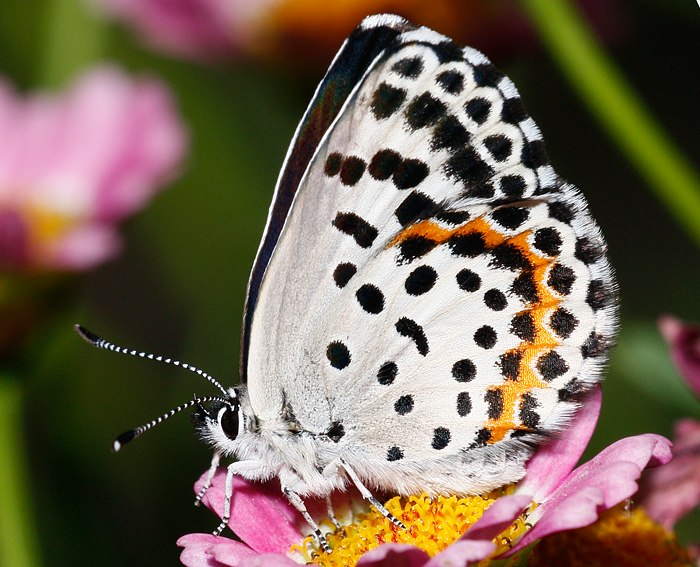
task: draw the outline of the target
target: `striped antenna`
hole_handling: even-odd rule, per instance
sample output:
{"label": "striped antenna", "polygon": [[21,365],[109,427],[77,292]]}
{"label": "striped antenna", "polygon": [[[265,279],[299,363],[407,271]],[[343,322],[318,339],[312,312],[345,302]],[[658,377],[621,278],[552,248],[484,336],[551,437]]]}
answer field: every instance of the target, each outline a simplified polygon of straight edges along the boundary
{"label": "striped antenna", "polygon": [[89,344],[95,347],[123,354],[153,360],[180,367],[195,373],[201,376],[217,387],[226,397],[230,396],[229,392],[212,376],[204,371],[189,364],[174,359],[122,347],[108,341],[95,334],[78,324],[73,326],[78,335]]}
{"label": "striped antenna", "polygon": [[205,397],[199,397],[192,400],[175,408],[146,424],[127,431],[117,437],[113,444],[113,451],[117,452],[127,443],[140,436],[153,427],[161,423],[180,412],[205,402],[218,401],[224,403],[229,403],[226,399],[216,396],[207,396]]}

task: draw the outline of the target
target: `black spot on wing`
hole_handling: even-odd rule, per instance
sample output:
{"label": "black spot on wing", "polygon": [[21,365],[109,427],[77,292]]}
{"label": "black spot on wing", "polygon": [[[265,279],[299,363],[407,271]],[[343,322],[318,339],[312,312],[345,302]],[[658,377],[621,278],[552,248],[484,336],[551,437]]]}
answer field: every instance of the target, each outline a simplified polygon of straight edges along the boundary
{"label": "black spot on wing", "polygon": [[513,198],[522,197],[526,188],[526,184],[524,178],[518,175],[504,175],[499,181],[500,190],[506,197]]}
{"label": "black spot on wing", "polygon": [[503,100],[501,115],[503,121],[510,124],[517,124],[528,117],[526,113],[521,100],[519,97],[518,97]]}
{"label": "black spot on wing", "polygon": [[410,128],[413,130],[435,125],[439,119],[444,117],[447,109],[446,105],[428,92],[426,92],[413,99],[406,109],[406,120]]}
{"label": "black spot on wing", "polygon": [[395,211],[395,215],[400,224],[403,226],[434,216],[440,208],[438,204],[420,191],[412,191],[402,202]]}
{"label": "black spot on wing", "polygon": [[440,120],[434,128],[430,144],[432,150],[436,151],[444,149],[448,149],[454,151],[464,146],[469,142],[471,137],[469,133],[466,129],[456,117],[452,115],[447,115]]}
{"label": "black spot on wing", "polygon": [[337,152],[332,152],[334,153],[329,154],[324,165],[324,172],[327,176],[332,177],[339,174],[343,159],[341,154]]}
{"label": "black spot on wing", "polygon": [[558,256],[561,251],[561,247],[563,243],[560,233],[556,228],[550,227],[544,227],[536,231],[533,244],[535,248],[543,252],[549,256]]}
{"label": "black spot on wing", "polygon": [[511,321],[510,332],[522,340],[531,343],[535,341],[536,335],[536,328],[534,319],[532,313],[529,311],[525,311],[514,316]]}
{"label": "black spot on wing", "polygon": [[424,265],[418,267],[411,272],[405,281],[405,288],[407,293],[414,296],[421,295],[431,290],[436,283],[438,275],[435,269],[430,266]]}
{"label": "black spot on wing", "polygon": [[472,408],[471,398],[468,392],[460,392],[457,397],[457,412],[460,417],[464,417],[470,413]]}
{"label": "black spot on wing", "polygon": [[512,141],[507,137],[501,134],[495,134],[484,138],[484,145],[495,160],[501,162],[506,161],[512,153],[513,145]]}
{"label": "black spot on wing", "polygon": [[476,376],[476,365],[469,359],[462,359],[454,362],[452,369],[452,375],[455,380],[462,383],[472,381]]}
{"label": "black spot on wing", "polygon": [[414,235],[403,240],[399,245],[399,254],[398,263],[409,263],[418,258],[422,257],[433,249],[438,245],[438,242],[420,235]]}
{"label": "black spot on wing", "polygon": [[465,268],[456,274],[456,280],[459,287],[463,290],[469,292],[477,291],[481,285],[481,279],[479,275],[472,271]]}
{"label": "black spot on wing", "polygon": [[521,158],[522,163],[527,167],[533,169],[549,164],[549,159],[548,159],[543,140],[533,140],[524,144],[522,149]]}
{"label": "black spot on wing", "polygon": [[451,236],[447,242],[453,255],[472,258],[480,255],[486,252],[487,249],[486,242],[483,235],[479,232],[474,232],[467,234],[459,234]]}
{"label": "black spot on wing", "polygon": [[345,344],[340,341],[333,341],[327,346],[326,355],[331,365],[335,368],[341,370],[345,368],[350,364],[351,358],[350,352]]}
{"label": "black spot on wing", "polygon": [[393,383],[398,373],[398,368],[395,362],[389,361],[382,364],[377,373],[377,379],[380,385],[389,385]]}
{"label": "black spot on wing", "polygon": [[424,65],[422,58],[415,56],[405,58],[398,61],[392,66],[392,70],[404,78],[416,79],[423,71]]}
{"label": "black spot on wing", "polygon": [[572,313],[563,307],[559,307],[554,311],[550,317],[550,326],[552,329],[559,337],[564,339],[569,337],[577,327],[579,321]]}
{"label": "black spot on wing", "polygon": [[510,206],[506,206],[495,209],[491,214],[491,216],[501,227],[511,230],[518,229],[523,223],[527,221],[530,215],[529,211],[526,207]]}
{"label": "black spot on wing", "polygon": [[363,310],[371,314],[379,314],[384,308],[384,295],[378,287],[372,284],[363,284],[356,292],[356,297]]}
{"label": "black spot on wing", "polygon": [[356,156],[348,156],[343,161],[340,170],[340,179],[343,184],[347,186],[354,186],[361,178],[365,171],[366,163],[360,158]]}
{"label": "black spot on wing", "polygon": [[339,288],[345,287],[350,279],[356,274],[357,268],[354,264],[348,262],[344,262],[337,265],[333,273],[333,277],[334,281]]}
{"label": "black spot on wing", "polygon": [[375,154],[370,162],[368,170],[371,176],[375,179],[383,181],[389,179],[394,173],[402,160],[401,156],[395,151],[388,149],[384,149],[379,151]]}
{"label": "black spot on wing", "polygon": [[427,356],[429,349],[427,338],[423,329],[418,323],[413,320],[406,317],[402,317],[397,322],[395,326],[398,333],[412,340],[415,344],[418,351],[422,356]]}
{"label": "black spot on wing", "polygon": [[354,213],[344,213],[338,212],[332,223],[338,230],[353,237],[356,242],[361,248],[370,248],[378,234],[378,230],[362,218]]}
{"label": "black spot on wing", "polygon": [[503,394],[501,390],[493,389],[487,391],[485,395],[485,401],[487,405],[487,411],[489,419],[496,420],[500,418],[503,412],[504,406]]}
{"label": "black spot on wing", "polygon": [[398,446],[393,446],[388,449],[387,454],[387,461],[391,461],[389,462],[400,460],[404,458],[404,453]]}
{"label": "black spot on wing", "polygon": [[413,188],[420,184],[429,174],[429,169],[426,163],[420,160],[411,158],[403,160],[398,164],[393,173],[393,181],[396,187],[401,190]]}
{"label": "black spot on wing", "polygon": [[475,191],[475,187],[490,178],[494,173],[494,169],[481,158],[473,147],[467,146],[457,151],[445,162],[444,169],[448,177],[454,178],[463,184],[466,194],[465,196],[471,196]]}
{"label": "black spot on wing", "polygon": [[396,112],[401,106],[405,100],[407,94],[406,90],[388,84],[384,82],[380,84],[373,94],[371,105],[371,109],[376,119],[380,120],[388,118]]}
{"label": "black spot on wing", "polygon": [[432,443],[432,447],[437,450],[444,449],[450,443],[451,439],[451,435],[450,431],[446,428],[442,427],[437,427],[434,431]]}
{"label": "black spot on wing", "polygon": [[521,363],[523,355],[523,352],[518,350],[515,350],[504,353],[500,358],[498,364],[501,370],[501,374],[508,380],[517,380],[519,376]]}
{"label": "black spot on wing", "polygon": [[551,381],[565,374],[570,369],[564,358],[555,351],[552,350],[539,357],[536,367],[545,381]]}
{"label": "black spot on wing", "polygon": [[559,264],[555,264],[550,270],[547,282],[549,286],[558,293],[562,295],[566,295],[570,294],[576,278],[574,271],[570,267]]}
{"label": "black spot on wing", "polygon": [[464,77],[461,72],[454,70],[448,70],[440,73],[436,78],[437,84],[447,93],[455,95],[461,93],[464,87]]}
{"label": "black spot on wing", "polygon": [[491,103],[486,98],[477,97],[469,100],[465,105],[465,110],[468,116],[475,122],[481,126],[488,118],[491,110]]}
{"label": "black spot on wing", "polygon": [[530,430],[534,430],[540,425],[540,416],[535,410],[539,405],[535,397],[528,393],[523,393],[520,403],[519,414],[521,423]]}
{"label": "black spot on wing", "polygon": [[500,82],[505,75],[492,64],[490,63],[486,63],[474,66],[473,71],[475,81],[478,86],[497,87]]}

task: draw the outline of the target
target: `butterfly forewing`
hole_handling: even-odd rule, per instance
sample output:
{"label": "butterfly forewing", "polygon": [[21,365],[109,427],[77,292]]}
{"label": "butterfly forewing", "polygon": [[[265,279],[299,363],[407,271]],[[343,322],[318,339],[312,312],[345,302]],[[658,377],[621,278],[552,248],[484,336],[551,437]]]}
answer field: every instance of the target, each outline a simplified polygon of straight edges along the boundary
{"label": "butterfly forewing", "polygon": [[248,390],[255,415],[271,418],[288,408],[304,429],[319,434],[340,423],[345,434],[339,445],[352,455],[354,468],[374,485],[403,492],[478,492],[519,478],[531,444],[565,426],[583,394],[598,380],[615,323],[612,279],[601,238],[577,189],[558,178],[549,165],[538,129],[524,111],[516,89],[480,52],[461,48],[435,32],[422,28],[403,32],[389,43],[354,89],[320,143],[301,182],[264,277],[252,319],[248,366]]}

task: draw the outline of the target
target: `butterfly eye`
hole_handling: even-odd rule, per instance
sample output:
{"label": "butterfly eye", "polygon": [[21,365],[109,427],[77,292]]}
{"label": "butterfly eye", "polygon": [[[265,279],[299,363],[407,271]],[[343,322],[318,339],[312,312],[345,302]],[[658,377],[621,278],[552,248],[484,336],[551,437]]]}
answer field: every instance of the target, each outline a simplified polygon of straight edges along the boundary
{"label": "butterfly eye", "polygon": [[239,418],[237,409],[229,405],[225,405],[219,412],[218,416],[218,422],[225,435],[230,439],[234,440],[237,438],[239,431]]}

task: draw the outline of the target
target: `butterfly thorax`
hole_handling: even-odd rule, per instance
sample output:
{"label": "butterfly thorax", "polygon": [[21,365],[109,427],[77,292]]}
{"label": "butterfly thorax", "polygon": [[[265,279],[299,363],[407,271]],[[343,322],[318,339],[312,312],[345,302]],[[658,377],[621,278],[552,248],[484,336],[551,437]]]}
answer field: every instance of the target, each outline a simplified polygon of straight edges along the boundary
{"label": "butterfly thorax", "polygon": [[325,431],[315,432],[305,428],[298,420],[289,404],[282,404],[276,414],[267,413],[264,417],[256,416],[244,385],[234,389],[234,397],[241,410],[240,428],[235,437],[225,431],[219,420],[214,417],[204,418],[198,426],[200,437],[225,457],[230,457],[247,464],[241,474],[251,481],[264,481],[277,476],[286,487],[301,495],[325,495],[335,490],[344,488],[347,482],[337,465],[340,461],[342,452],[341,442],[345,432],[341,424],[330,424]]}

